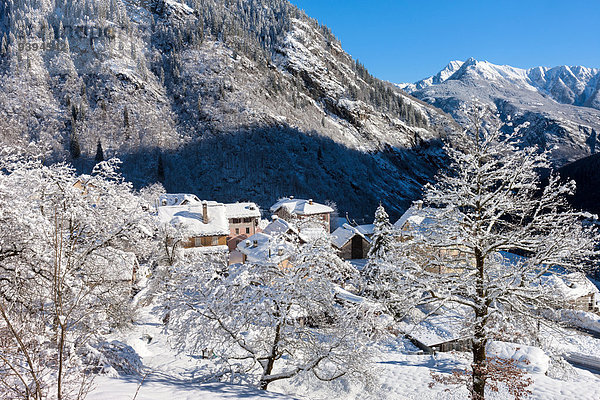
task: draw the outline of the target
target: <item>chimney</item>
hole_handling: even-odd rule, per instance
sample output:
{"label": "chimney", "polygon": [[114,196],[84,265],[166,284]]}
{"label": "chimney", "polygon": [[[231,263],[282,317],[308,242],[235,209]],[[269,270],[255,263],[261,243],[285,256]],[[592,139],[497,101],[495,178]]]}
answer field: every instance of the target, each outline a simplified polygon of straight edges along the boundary
{"label": "chimney", "polygon": [[418,200],[413,202],[413,205],[416,209],[421,210],[423,206],[423,202],[422,200]]}
{"label": "chimney", "polygon": [[279,218],[278,215],[273,215],[271,216],[272,220],[273,221],[279,220],[277,219]]}
{"label": "chimney", "polygon": [[313,199],[309,199],[308,201],[309,205],[313,205]]}
{"label": "chimney", "polygon": [[294,196],[289,196],[289,199],[292,200],[294,199]]}
{"label": "chimney", "polygon": [[207,209],[208,205],[207,201],[203,201],[202,203],[203,215],[203,222],[204,224],[208,224],[208,214]]}
{"label": "chimney", "polygon": [[258,245],[258,240],[253,240],[253,247],[257,247]]}
{"label": "chimney", "polygon": [[279,246],[281,247],[278,247],[277,252],[278,256],[283,256],[283,249],[284,251],[283,247]]}
{"label": "chimney", "polygon": [[268,258],[271,258],[271,248],[269,248],[268,253]]}
{"label": "chimney", "polygon": [[248,247],[252,246],[251,245],[251,241],[250,240],[246,240],[245,242],[245,246]]}

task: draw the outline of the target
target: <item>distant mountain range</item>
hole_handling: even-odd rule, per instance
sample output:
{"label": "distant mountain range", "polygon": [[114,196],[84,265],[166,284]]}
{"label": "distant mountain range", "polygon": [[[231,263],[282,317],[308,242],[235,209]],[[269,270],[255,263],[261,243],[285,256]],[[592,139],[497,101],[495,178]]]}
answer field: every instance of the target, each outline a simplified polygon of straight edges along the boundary
{"label": "distant mountain range", "polygon": [[466,112],[474,102],[486,105],[499,115],[503,131],[518,131],[526,144],[552,149],[553,159],[558,166],[598,152],[597,136],[600,131],[600,69],[581,67],[560,66],[552,68],[540,67],[525,69],[497,65],[484,61],[480,61],[470,58],[464,62],[460,61],[452,61],[445,68],[435,75],[414,83],[397,85],[402,89],[416,97],[449,113],[460,123],[467,124]]}

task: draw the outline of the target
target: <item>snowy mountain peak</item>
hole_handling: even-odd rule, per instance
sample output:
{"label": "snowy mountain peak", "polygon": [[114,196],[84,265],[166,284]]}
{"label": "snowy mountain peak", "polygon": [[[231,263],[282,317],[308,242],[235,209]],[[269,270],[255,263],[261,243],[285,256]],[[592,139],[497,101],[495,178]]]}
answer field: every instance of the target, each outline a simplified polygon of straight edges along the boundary
{"label": "snowy mountain peak", "polygon": [[502,66],[493,64],[487,61],[479,61],[473,58],[469,58],[461,67],[458,71],[448,78],[453,80],[474,81],[482,80],[495,81],[505,81],[523,86],[524,88],[533,90],[533,88],[527,81],[527,71],[525,70],[505,65]]}
{"label": "snowy mountain peak", "polygon": [[497,65],[487,61],[480,61],[472,57],[463,62],[453,60],[443,69],[435,75],[424,79],[413,84],[398,84],[402,89],[410,93],[416,92],[434,85],[438,85],[450,80],[454,80],[473,85],[478,84],[483,80],[501,87],[513,86],[521,90],[537,91],[544,96],[550,97],[559,103],[596,108],[600,110],[600,96],[598,92],[600,83],[600,69],[591,68],[580,66],[535,67],[528,69],[517,68],[507,65]]}
{"label": "snowy mountain peak", "polygon": [[468,66],[472,65],[476,65],[478,61],[473,57],[469,57],[464,63],[464,65]]}
{"label": "snowy mountain peak", "polygon": [[473,101],[484,104],[499,115],[505,132],[518,131],[525,144],[534,145],[551,150],[556,164],[560,165],[597,152],[597,134],[600,130],[600,69],[578,66],[536,67],[528,69],[518,68],[507,65],[497,65],[490,62],[470,58],[463,62],[453,62],[435,75],[412,84],[399,86],[414,96],[439,108],[452,115],[461,123],[469,123],[464,111],[469,109]]}
{"label": "snowy mountain peak", "polygon": [[436,74],[434,78],[435,82],[433,83],[440,83],[445,81],[463,66],[464,62],[456,60],[454,60],[449,63],[446,67],[437,74]]}
{"label": "snowy mountain peak", "polygon": [[397,86],[406,91],[411,92],[422,89],[429,86],[433,84],[439,84],[445,81],[450,77],[463,66],[464,62],[457,60],[453,60],[448,63],[442,70],[435,75],[413,84],[398,84]]}

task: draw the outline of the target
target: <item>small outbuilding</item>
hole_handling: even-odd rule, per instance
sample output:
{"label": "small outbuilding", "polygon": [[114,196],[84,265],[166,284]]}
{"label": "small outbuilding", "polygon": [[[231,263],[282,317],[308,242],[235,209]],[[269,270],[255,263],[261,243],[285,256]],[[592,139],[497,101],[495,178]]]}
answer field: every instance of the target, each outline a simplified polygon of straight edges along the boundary
{"label": "small outbuilding", "polygon": [[353,259],[366,259],[371,245],[371,240],[368,234],[369,230],[366,228],[359,226],[354,227],[348,224],[344,224],[332,233],[332,244],[338,251],[341,258],[346,260]]}

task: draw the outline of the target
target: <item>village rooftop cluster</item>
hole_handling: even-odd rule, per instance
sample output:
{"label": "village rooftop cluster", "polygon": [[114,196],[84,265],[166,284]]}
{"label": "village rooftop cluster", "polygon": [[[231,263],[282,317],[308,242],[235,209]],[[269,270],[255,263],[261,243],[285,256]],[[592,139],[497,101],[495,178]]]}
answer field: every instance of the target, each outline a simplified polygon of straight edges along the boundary
{"label": "village rooftop cluster", "polygon": [[[284,267],[289,266],[293,255],[293,242],[306,243],[316,238],[330,235],[331,245],[341,259],[350,261],[359,270],[366,264],[374,232],[374,224],[358,224],[349,218],[335,218],[333,208],[310,199],[299,199],[292,196],[280,199],[268,209],[269,219],[262,219],[263,214],[257,204],[252,202],[223,203],[203,200],[192,194],[162,194],[158,200],[156,210],[159,222],[173,227],[179,235],[167,239],[172,246],[180,246],[185,251],[217,255],[224,258],[228,264],[247,263]],[[432,227],[438,225],[441,219],[447,219],[444,224],[457,224],[456,220],[450,220],[437,209],[423,206],[423,201],[414,202],[393,225],[394,237],[399,241],[408,241],[420,236],[436,234]],[[577,310],[599,312],[600,291],[582,272],[548,276],[547,284],[553,286]],[[426,269],[430,272],[441,274],[459,272],[466,263],[472,264],[473,260],[453,238],[448,238],[448,244],[434,248],[424,247],[415,249],[412,257],[416,262],[428,258]],[[504,256],[507,263],[513,263],[520,257],[506,252]]]}

